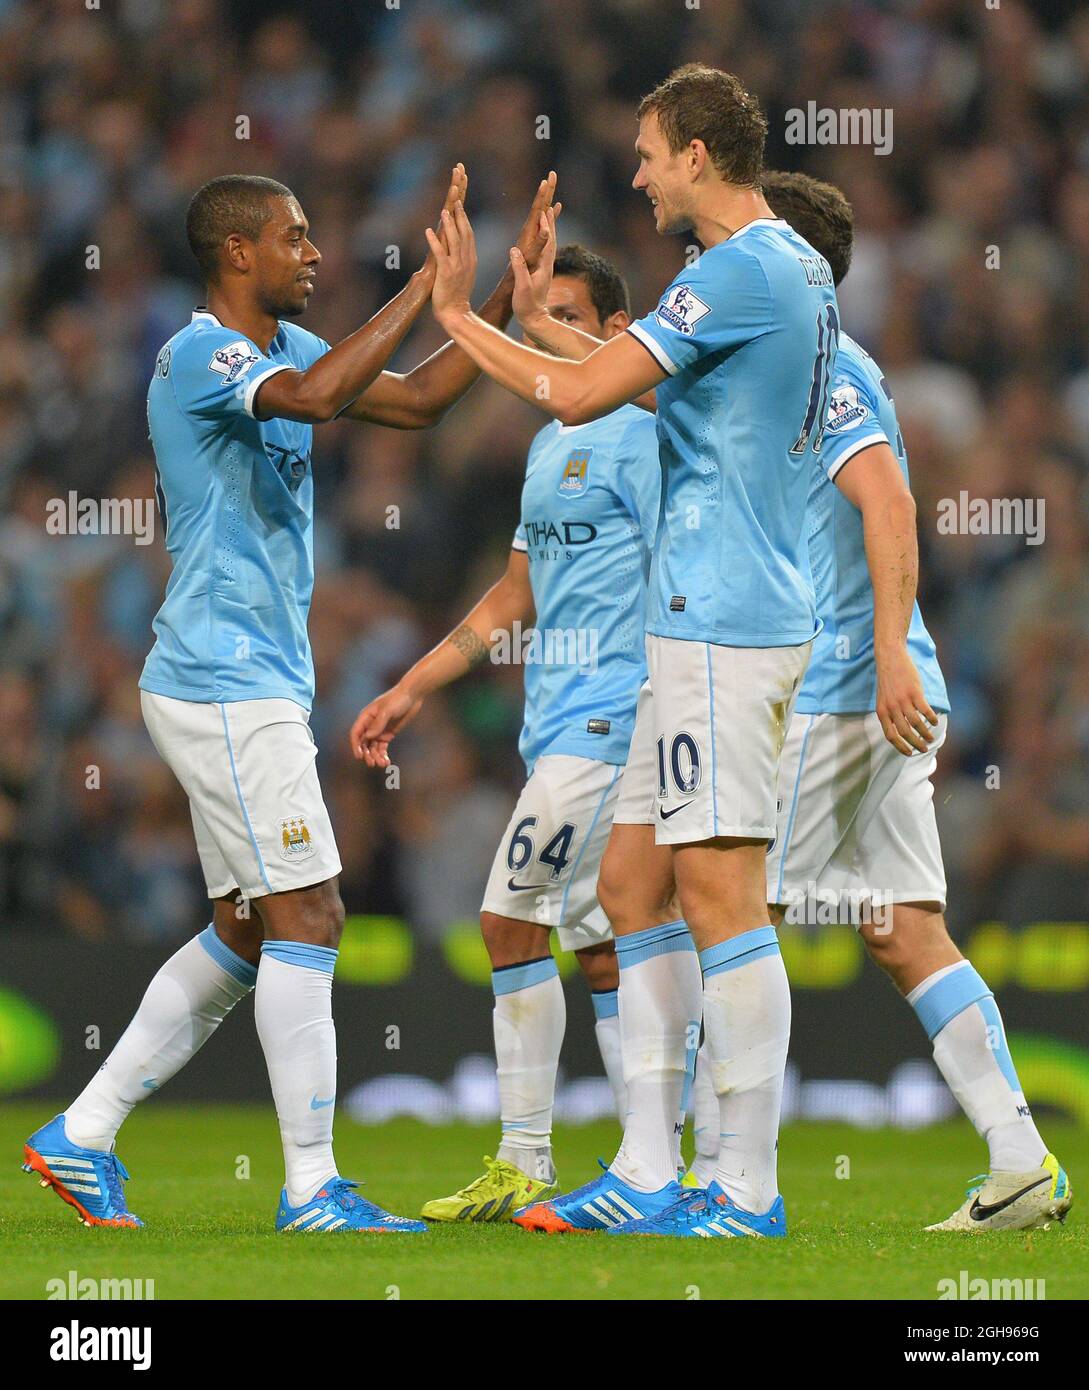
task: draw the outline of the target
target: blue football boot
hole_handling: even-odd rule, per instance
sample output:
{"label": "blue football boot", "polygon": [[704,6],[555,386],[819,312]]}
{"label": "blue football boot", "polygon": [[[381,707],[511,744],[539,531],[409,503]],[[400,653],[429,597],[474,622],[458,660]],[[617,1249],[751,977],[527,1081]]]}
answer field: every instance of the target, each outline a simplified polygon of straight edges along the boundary
{"label": "blue football boot", "polygon": [[602,1162],[603,1175],[566,1194],[522,1208],[514,1214],[512,1221],[527,1230],[552,1234],[609,1230],[659,1214],[676,1203],[683,1191],[679,1183],[673,1180],[660,1190],[648,1194],[634,1189],[614,1175]]}
{"label": "blue football boot", "polygon": [[83,1148],[67,1140],[62,1113],[29,1137],[24,1146],[23,1171],[37,1173],[42,1187],[51,1188],[67,1203],[76,1209],[82,1223],[88,1226],[141,1227],[144,1223],[127,1208],[122,1185],[130,1176],[116,1153]]}
{"label": "blue football boot", "polygon": [[766,1213],[759,1214],[751,1213],[737,1206],[716,1182],[712,1181],[706,1190],[685,1189],[677,1203],[656,1218],[630,1222],[614,1229],[610,1234],[680,1237],[742,1237],[784,1237],[787,1233],[786,1212],[780,1195]]}
{"label": "blue football boot", "polygon": [[356,1194],[357,1183],[338,1176],[321,1187],[311,1199],[294,1208],[288,1201],[286,1186],[282,1192],[275,1223],[277,1232],[353,1232],[402,1234],[424,1232],[428,1229],[424,1222],[394,1215]]}

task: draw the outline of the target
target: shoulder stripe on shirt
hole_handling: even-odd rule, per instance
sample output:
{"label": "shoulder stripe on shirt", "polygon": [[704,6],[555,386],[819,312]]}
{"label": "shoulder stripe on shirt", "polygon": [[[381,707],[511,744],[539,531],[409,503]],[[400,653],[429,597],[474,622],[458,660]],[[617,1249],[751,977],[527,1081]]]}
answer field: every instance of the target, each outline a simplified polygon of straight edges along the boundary
{"label": "shoulder stripe on shirt", "polygon": [[257,389],[261,384],[272,376],[285,370],[293,369],[290,364],[274,364],[252,379],[247,385],[243,402],[246,413],[252,417],[254,413],[254,402]]}
{"label": "shoulder stripe on shirt", "polygon": [[625,331],[632,335],[652,356],[660,367],[671,375],[676,375],[680,369],[671,359],[663,346],[658,343],[637,323],[632,323]]}
{"label": "shoulder stripe on shirt", "polygon": [[875,432],[853,441],[851,447],[838,457],[828,469],[827,474],[829,480],[834,480],[845,464],[862,451],[867,448],[881,443],[888,444],[889,442],[884,432]]}

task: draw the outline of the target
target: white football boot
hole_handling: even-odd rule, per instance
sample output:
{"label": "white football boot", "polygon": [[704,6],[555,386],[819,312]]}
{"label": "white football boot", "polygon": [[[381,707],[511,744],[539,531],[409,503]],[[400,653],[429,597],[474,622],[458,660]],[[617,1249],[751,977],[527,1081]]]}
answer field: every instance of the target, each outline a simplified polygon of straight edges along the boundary
{"label": "white football boot", "polygon": [[952,1231],[977,1233],[987,1231],[1047,1228],[1053,1220],[1063,1221],[1071,1205],[1072,1193],[1068,1177],[1054,1156],[1049,1152],[1040,1168],[1021,1173],[1001,1172],[986,1175],[980,1184],[970,1189],[962,1206],[944,1221],[925,1228],[929,1231]]}

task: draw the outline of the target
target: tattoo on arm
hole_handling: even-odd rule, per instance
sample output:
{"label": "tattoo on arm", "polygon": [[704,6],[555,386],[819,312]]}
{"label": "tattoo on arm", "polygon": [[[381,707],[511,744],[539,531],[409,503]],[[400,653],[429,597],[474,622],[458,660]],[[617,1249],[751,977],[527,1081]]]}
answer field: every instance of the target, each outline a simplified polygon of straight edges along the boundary
{"label": "tattoo on arm", "polygon": [[487,658],[489,649],[477,634],[467,624],[463,624],[452,633],[448,639],[453,646],[464,656],[471,671]]}

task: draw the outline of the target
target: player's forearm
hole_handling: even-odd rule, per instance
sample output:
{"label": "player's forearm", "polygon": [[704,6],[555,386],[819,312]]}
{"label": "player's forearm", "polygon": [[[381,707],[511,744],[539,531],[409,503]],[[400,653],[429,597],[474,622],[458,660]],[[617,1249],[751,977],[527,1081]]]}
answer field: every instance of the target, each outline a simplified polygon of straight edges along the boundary
{"label": "player's forearm", "polygon": [[590,361],[571,361],[560,359],[513,341],[469,310],[443,314],[443,327],[486,373],[507,390],[542,409],[565,424],[583,423],[607,413],[623,403],[623,397],[611,399],[606,385],[595,380]]}
{"label": "player's forearm", "polygon": [[[415,410],[419,423],[429,425],[436,423],[470,388],[480,376],[481,368],[457,342],[450,342],[406,375],[404,380],[413,393]],[[477,312],[480,320],[501,331],[505,329],[511,319],[514,282],[509,270]]]}
{"label": "player's forearm", "polygon": [[413,697],[422,698],[467,674],[485,661],[502,633],[510,631],[516,621],[532,619],[532,607],[512,585],[500,579],[470,611],[460,624],[408,671],[399,683]]}
{"label": "player's forearm", "polygon": [[917,591],[918,573],[918,547],[915,503],[909,494],[904,493],[885,499],[877,507],[867,507],[863,514],[864,540],[867,563],[874,595],[874,638],[875,654],[879,663],[884,655],[896,653],[903,649],[910,624]]}
{"label": "player's forearm", "polygon": [[599,340],[569,324],[564,324],[545,311],[519,320],[521,326],[534,345],[556,357],[581,362],[601,345]]}
{"label": "player's forearm", "polygon": [[337,344],[302,374],[298,392],[299,404],[313,412],[311,418],[321,421],[332,419],[360,395],[377,379],[429,300],[434,277],[422,269],[414,273],[405,287],[357,331]]}
{"label": "player's forearm", "polygon": [[[582,361],[601,346],[600,340],[569,324],[564,324],[546,312],[518,320],[526,335],[535,346],[555,357],[573,361]],[[653,389],[633,399],[632,403],[652,414],[656,412],[656,395]]]}

